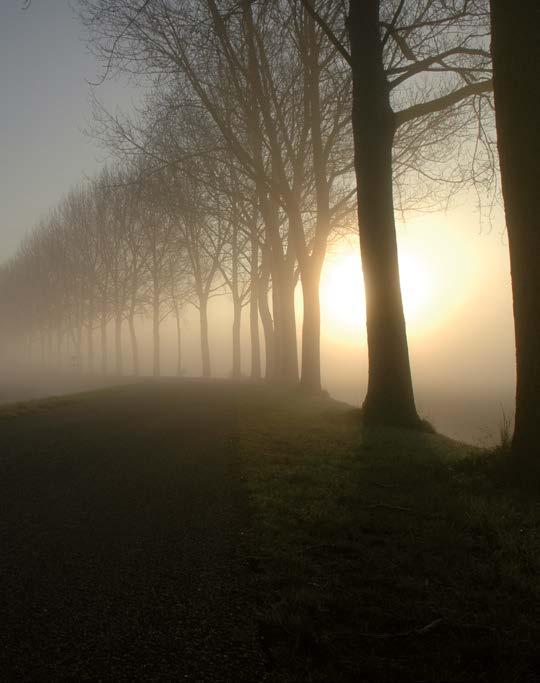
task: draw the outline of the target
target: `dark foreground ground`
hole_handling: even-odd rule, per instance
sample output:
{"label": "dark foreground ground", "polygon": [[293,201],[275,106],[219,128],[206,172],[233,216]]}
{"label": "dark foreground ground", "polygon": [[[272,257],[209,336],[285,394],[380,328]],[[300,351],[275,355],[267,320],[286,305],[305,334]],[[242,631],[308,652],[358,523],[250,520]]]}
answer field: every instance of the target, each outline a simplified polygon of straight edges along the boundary
{"label": "dark foreground ground", "polygon": [[219,387],[163,385],[141,385],[27,406],[0,416],[0,680],[136,680],[259,681],[262,663],[250,598],[250,578],[245,559],[245,496],[231,456],[229,435],[235,427],[235,411]]}
{"label": "dark foreground ground", "polygon": [[318,682],[540,681],[539,581],[540,557],[538,490],[533,480],[517,480],[504,460],[436,435],[360,428],[358,411],[329,399],[311,400],[258,386],[192,382],[151,382],[0,409],[0,680],[144,680]]}

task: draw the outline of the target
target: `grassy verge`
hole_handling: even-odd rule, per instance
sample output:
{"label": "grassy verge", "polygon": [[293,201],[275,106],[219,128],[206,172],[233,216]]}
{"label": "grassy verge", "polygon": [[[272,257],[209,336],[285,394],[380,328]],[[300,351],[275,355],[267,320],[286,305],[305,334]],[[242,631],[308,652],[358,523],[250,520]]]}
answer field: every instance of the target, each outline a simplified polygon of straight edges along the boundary
{"label": "grassy verge", "polygon": [[436,435],[384,430],[361,431],[357,413],[345,405],[326,400],[291,399],[262,392],[247,410],[240,411],[238,447],[254,513],[256,533],[251,561],[259,577],[262,598],[259,607],[260,632],[272,666],[271,681],[533,681],[540,670],[538,613],[539,573],[538,499],[530,491],[506,483],[479,451]]}
{"label": "grassy verge", "polygon": [[71,393],[55,395],[44,398],[38,398],[9,402],[0,405],[0,420],[26,415],[45,413],[55,409],[77,403],[83,403],[94,397],[99,397],[116,394],[120,391],[131,391],[132,384],[120,385],[115,385],[83,390]]}

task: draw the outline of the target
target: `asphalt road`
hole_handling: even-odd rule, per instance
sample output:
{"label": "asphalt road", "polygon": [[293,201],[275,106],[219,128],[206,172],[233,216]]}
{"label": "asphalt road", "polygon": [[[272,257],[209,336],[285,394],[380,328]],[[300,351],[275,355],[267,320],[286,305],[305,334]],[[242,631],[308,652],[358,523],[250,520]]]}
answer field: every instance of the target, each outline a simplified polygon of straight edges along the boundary
{"label": "asphalt road", "polygon": [[55,404],[38,412],[0,418],[0,680],[17,681],[99,680],[247,681],[254,682],[264,679],[262,658],[257,639],[252,576],[245,560],[249,521],[245,494],[237,473],[231,441],[236,411],[230,400],[230,388],[173,382],[130,386]]}

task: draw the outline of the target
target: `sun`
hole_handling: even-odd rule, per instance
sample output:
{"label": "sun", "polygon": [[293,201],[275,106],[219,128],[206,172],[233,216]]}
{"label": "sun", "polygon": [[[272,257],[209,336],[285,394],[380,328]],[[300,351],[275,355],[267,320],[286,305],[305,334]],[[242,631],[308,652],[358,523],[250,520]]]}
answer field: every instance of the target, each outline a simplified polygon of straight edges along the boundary
{"label": "sun", "polygon": [[[322,274],[321,283],[321,313],[329,335],[342,341],[353,340],[357,343],[360,335],[365,331],[366,314],[365,309],[365,294],[359,249],[347,244],[347,247],[329,257]],[[413,327],[420,325],[423,318],[429,316],[429,308],[433,302],[435,291],[435,282],[428,266],[416,255],[402,248],[399,255],[400,276],[404,309],[408,326]]]}

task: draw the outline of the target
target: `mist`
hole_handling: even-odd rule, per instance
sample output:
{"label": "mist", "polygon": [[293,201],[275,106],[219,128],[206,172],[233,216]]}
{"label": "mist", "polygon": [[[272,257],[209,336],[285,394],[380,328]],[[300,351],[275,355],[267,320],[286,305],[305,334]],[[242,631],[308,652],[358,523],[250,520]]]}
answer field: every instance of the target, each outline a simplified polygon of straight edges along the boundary
{"label": "mist", "polygon": [[[430,183],[413,171],[416,162],[407,150],[408,141],[395,141],[400,155],[410,155],[405,164],[397,157],[399,168],[396,184],[400,254],[413,255],[408,270],[423,269],[423,276],[407,290],[407,282],[402,282],[413,381],[419,412],[445,434],[470,443],[489,445],[497,441],[502,421],[512,420],[515,372],[509,265],[503,213],[483,167],[472,193],[467,177],[459,178],[455,169],[468,163],[473,130],[464,128],[455,139],[460,149],[455,161],[438,142],[436,132],[429,132],[431,154],[429,172],[452,183]],[[105,110],[121,112],[127,123],[135,102],[141,108],[152,80],[129,81],[116,71],[114,80],[105,79],[89,99],[87,81],[96,82],[95,73],[101,73],[98,49],[93,56],[83,46],[90,33],[81,32],[81,21],[62,0],[55,1],[47,10],[35,4],[31,12],[23,13],[15,4],[5,11],[3,46],[10,49],[10,68],[3,70],[4,87],[16,95],[7,102],[5,124],[0,133],[7,160],[1,189],[4,214],[2,238],[6,258],[13,254],[38,217],[46,215],[73,183],[83,182],[102,167],[111,151],[116,156],[119,130],[106,132]],[[334,254],[359,252],[353,208],[337,229],[348,236],[329,245],[321,279],[321,384],[332,396],[357,406],[363,403],[367,386],[367,344],[363,286],[360,264],[346,284],[352,302],[336,317],[332,298],[340,300],[345,296],[325,289],[325,279],[331,279]],[[84,338],[81,343],[80,358],[73,363],[74,350],[65,349],[61,370],[51,361],[41,362],[40,342],[33,340],[32,363],[23,359],[19,342],[15,350],[4,340],[1,363],[5,379],[1,394],[4,403],[113,381],[113,372],[109,380],[99,376],[99,332],[95,328],[95,376],[89,377]],[[209,302],[209,334],[213,377],[229,377],[232,372],[232,300],[223,289]],[[189,304],[181,306],[183,376],[198,376],[202,373],[197,311]],[[171,314],[161,323],[161,375],[177,377],[177,336],[175,323]],[[151,376],[153,347],[150,317],[138,313],[135,318],[140,347],[140,375]],[[244,300],[241,341],[243,378],[250,376],[249,306]],[[295,290],[296,327],[300,368],[303,307],[300,281]],[[128,319],[123,321],[123,377],[131,375]],[[39,99],[47,104],[41,128],[27,118]],[[45,94],[50,67],[60,74],[50,97]],[[114,357],[113,322],[108,322],[108,356]],[[36,150],[42,150],[50,172],[43,176]],[[264,366],[263,328],[258,322]],[[32,43],[36,59],[23,47]],[[354,289],[358,291],[356,310]]]}
{"label": "mist", "polygon": [[540,419],[540,228],[538,206],[540,3],[536,0],[5,0],[0,3],[0,285],[0,668],[2,680],[261,682],[530,681],[538,679]]}
{"label": "mist", "polygon": [[[515,350],[512,327],[512,312],[507,245],[504,234],[496,227],[482,226],[471,202],[442,213],[432,213],[400,227],[398,235],[402,248],[413,249],[433,272],[447,279],[447,271],[454,272],[456,280],[446,279],[432,302],[425,302],[424,310],[410,311],[412,320],[408,323],[410,354],[417,403],[420,414],[440,432],[457,440],[485,447],[499,443],[501,428],[512,421],[515,390]],[[335,399],[360,407],[366,392],[368,367],[360,256],[354,236],[346,236],[331,246],[321,279],[322,311],[321,370],[323,388]],[[27,349],[4,347],[2,353],[2,386],[0,400],[5,403],[68,393],[135,381],[127,322],[123,322],[122,342],[123,371],[120,377],[111,367],[106,375],[100,372],[100,352],[96,350],[95,369],[91,374],[88,369],[88,345],[84,338],[78,356],[72,347],[62,348],[60,363],[53,345],[49,352],[45,338],[43,351],[39,339],[33,341],[30,362]],[[222,288],[210,301],[208,313],[212,377],[226,379],[232,376],[232,342],[233,308],[231,298]],[[196,378],[202,374],[198,310],[188,304],[181,309],[181,378]],[[161,377],[179,377],[176,322],[170,311],[160,325]],[[333,291],[325,289],[342,262],[344,255],[355,263],[346,284],[353,292],[352,303],[336,317]],[[135,320],[140,357],[140,376],[148,380],[152,379],[153,347],[151,317],[139,315]],[[248,307],[244,305],[241,329],[241,374],[244,381],[250,378],[250,337]],[[298,340],[301,340],[302,298],[297,285],[295,299]],[[115,353],[113,323],[108,323],[107,354],[112,365]],[[94,345],[99,347],[99,331],[93,330]]]}

